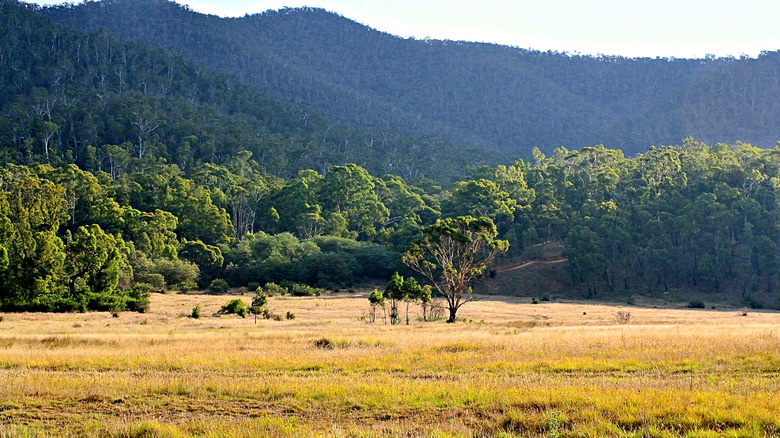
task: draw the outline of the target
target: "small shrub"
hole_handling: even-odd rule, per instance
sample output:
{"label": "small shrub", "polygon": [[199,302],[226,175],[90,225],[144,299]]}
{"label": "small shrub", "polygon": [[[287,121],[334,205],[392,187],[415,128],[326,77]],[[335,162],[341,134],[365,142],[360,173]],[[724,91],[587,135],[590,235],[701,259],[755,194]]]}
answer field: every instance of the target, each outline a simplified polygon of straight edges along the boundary
{"label": "small shrub", "polygon": [[154,292],[160,293],[164,293],[166,288],[166,284],[164,276],[161,274],[153,273],[142,276],[142,282],[148,284],[152,287]]}
{"label": "small shrub", "polygon": [[185,280],[175,286],[176,289],[180,291],[185,292],[196,290],[198,289],[198,286],[196,282],[191,280]]}
{"label": "small shrub", "polygon": [[134,291],[137,291],[137,293],[145,293],[147,297],[152,293],[157,292],[156,288],[153,285],[149,283],[143,282],[137,282],[133,288]]}
{"label": "small shrub", "polygon": [[249,309],[247,305],[240,299],[234,299],[227,302],[220,310],[219,314],[235,314],[245,318],[247,313]]}
{"label": "small shrub", "polygon": [[540,303],[539,299],[535,298],[533,298],[531,302],[533,304],[538,304]]}
{"label": "small shrub", "polygon": [[137,284],[129,293],[126,303],[126,309],[130,311],[135,311],[139,313],[145,313],[149,311],[150,305],[149,297],[151,291],[145,287],[139,287],[141,284]]}
{"label": "small shrub", "polygon": [[314,344],[315,348],[327,350],[331,350],[334,349],[334,345],[329,339],[325,338],[321,338],[321,339],[315,341]]}
{"label": "small shrub", "polygon": [[[292,312],[287,310],[285,318],[288,320],[292,320],[295,319],[295,314]],[[0,321],[2,320],[0,316]]]}
{"label": "small shrub", "polygon": [[697,299],[689,301],[689,302],[688,308],[701,309],[705,309],[706,307],[704,301]]}
{"label": "small shrub", "polygon": [[266,283],[262,290],[265,294],[269,296],[280,295],[285,295],[288,293],[288,289],[277,284],[272,282],[268,282],[270,283]]}
{"label": "small shrub", "polygon": [[324,289],[319,288],[315,288],[306,284],[298,283],[292,283],[291,287],[289,288],[290,292],[293,296],[320,296]]}
{"label": "small shrub", "polygon": [[551,301],[551,300],[550,296],[546,295],[544,295],[543,297],[542,295],[541,301],[543,302],[547,302]]}
{"label": "small shrub", "polygon": [[225,280],[221,279],[215,279],[209,284],[208,289],[212,294],[225,293],[229,289],[229,285]]}
{"label": "small shrub", "polygon": [[283,317],[282,316],[278,314],[272,313],[271,315],[271,319],[273,319],[275,321],[282,321],[283,319]]}
{"label": "small shrub", "polygon": [[200,319],[201,317],[201,306],[202,305],[198,304],[194,307],[193,308],[191,314],[191,318],[196,319]]}
{"label": "small shrub", "polygon": [[446,310],[445,306],[443,302],[439,300],[433,300],[430,305],[428,321],[438,321],[444,319],[445,310]]}
{"label": "small shrub", "polygon": [[616,317],[616,322],[620,324],[626,324],[630,321],[631,313],[627,311],[617,311],[616,314],[615,319]]}

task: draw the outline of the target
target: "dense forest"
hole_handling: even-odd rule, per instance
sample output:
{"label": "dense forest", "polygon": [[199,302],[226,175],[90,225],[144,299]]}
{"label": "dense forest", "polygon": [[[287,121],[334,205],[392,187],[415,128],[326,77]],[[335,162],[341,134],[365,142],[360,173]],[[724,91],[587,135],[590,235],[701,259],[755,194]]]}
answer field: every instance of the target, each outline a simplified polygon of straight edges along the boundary
{"label": "dense forest", "polygon": [[[780,241],[780,149],[763,149],[739,142],[706,144],[689,138],[676,146],[654,147],[634,155],[599,145],[572,150],[560,147],[546,154],[539,147],[506,166],[486,159],[487,154],[457,147],[434,137],[413,137],[394,127],[377,129],[332,122],[309,108],[279,102],[257,88],[166,51],[137,42],[123,42],[104,31],[85,33],[59,26],[15,1],[0,0],[0,305],[5,310],[145,309],[149,292],[227,286],[254,288],[272,283],[298,294],[316,293],[316,288],[347,288],[369,281],[386,282],[396,270],[406,277],[415,275],[399,260],[406,247],[439,219],[469,216],[490,219],[510,246],[507,257],[521,257],[527,248],[551,242],[562,243],[572,295],[591,297],[686,291],[720,294],[756,307],[779,305],[778,245]],[[299,16],[299,10],[278,13]]]}
{"label": "dense forest", "polygon": [[324,175],[306,169],[286,181],[264,173],[247,152],[223,165],[204,163],[185,173],[175,165],[159,163],[113,176],[103,171],[91,173],[74,166],[6,166],[0,173],[0,295],[6,305],[59,309],[98,307],[118,291],[189,289],[223,279],[233,286],[261,285],[270,282],[333,288],[349,287],[370,279],[386,281],[396,269],[408,274],[400,263],[400,253],[438,218],[469,216],[491,218],[515,256],[528,246],[551,241],[562,242],[575,294],[591,298],[607,291],[612,295],[690,290],[724,294],[755,307],[778,305],[778,240],[780,236],[780,178],[780,151],[760,149],[744,144],[708,146],[689,139],[682,146],[653,148],[635,158],[626,158],[621,151],[598,146],[569,151],[561,148],[548,158],[536,149],[533,162],[517,161],[513,166],[471,167],[466,178],[446,190],[427,179],[408,183],[396,176],[374,177],[358,165],[334,166]]}
{"label": "dense forest", "polygon": [[236,79],[185,60],[180,56],[136,42],[122,42],[104,30],[85,34],[59,26],[10,0],[0,0],[0,159],[7,162],[26,163],[42,162],[54,165],[74,163],[87,170],[104,170],[115,176],[118,169],[127,170],[130,156],[144,161],[176,163],[183,171],[203,162],[221,162],[241,151],[249,151],[266,172],[282,177],[292,177],[300,169],[311,168],[323,173],[332,165],[357,163],[375,173],[393,172],[408,178],[423,176],[449,182],[469,163],[497,163],[496,159],[451,144],[438,138],[409,136],[393,128],[378,130],[330,121],[303,105],[293,107],[276,101],[255,86],[245,85]]}
{"label": "dense forest", "polygon": [[697,59],[635,59],[585,56],[464,42],[405,39],[382,33],[321,9],[285,9],[237,18],[222,18],[200,14],[167,0],[103,0],[43,9],[42,14],[79,29],[108,29],[129,41],[142,40],[154,47],[165,47],[212,68],[234,74],[247,83],[261,85],[279,99],[306,104],[330,118],[382,129],[396,125],[405,133],[440,136],[451,141],[526,157],[534,146],[549,154],[557,147],[577,148],[600,143],[633,155],[653,145],[670,145],[690,136],[709,143],[741,141],[770,148],[780,136],[780,85],[776,73],[780,64],[780,52],[765,53],[757,58]]}

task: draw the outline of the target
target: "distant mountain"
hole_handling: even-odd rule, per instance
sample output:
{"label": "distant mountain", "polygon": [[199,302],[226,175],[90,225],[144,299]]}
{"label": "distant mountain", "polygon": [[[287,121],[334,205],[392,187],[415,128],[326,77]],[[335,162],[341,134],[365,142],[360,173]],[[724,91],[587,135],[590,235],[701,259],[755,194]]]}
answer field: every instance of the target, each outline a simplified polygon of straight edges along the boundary
{"label": "distant mountain", "polygon": [[250,151],[262,170],[283,177],[292,177],[301,169],[314,169],[323,173],[334,164],[358,163],[377,175],[392,173],[411,179],[421,175],[444,181],[460,178],[467,164],[494,163],[496,158],[455,146],[441,139],[407,136],[395,128],[373,129],[332,121],[304,105],[292,105],[278,101],[256,85],[244,83],[234,76],[216,71],[163,49],[150,47],[144,42],[121,42],[114,34],[103,31],[83,33],[55,23],[15,0],[0,0],[0,163],[60,165],[74,163],[88,170],[123,170],[159,161],[176,164],[185,172],[202,162],[222,162],[244,150]]}
{"label": "distant mountain", "polygon": [[579,56],[476,43],[404,39],[380,32],[321,9],[285,9],[237,18],[222,18],[200,14],[167,0],[104,0],[42,9],[42,14],[79,29],[95,30],[103,27],[127,40],[143,40],[153,46],[169,48],[191,59],[266,88],[272,95],[296,104],[304,103],[332,119],[380,128],[396,125],[405,133],[442,136],[454,142],[525,155],[534,145],[547,152],[561,145],[571,149],[601,143],[634,154],[654,145],[675,144],[688,135],[707,142],[733,142],[739,140],[768,148],[780,139],[780,52],[764,53],[757,59],[637,59]]}

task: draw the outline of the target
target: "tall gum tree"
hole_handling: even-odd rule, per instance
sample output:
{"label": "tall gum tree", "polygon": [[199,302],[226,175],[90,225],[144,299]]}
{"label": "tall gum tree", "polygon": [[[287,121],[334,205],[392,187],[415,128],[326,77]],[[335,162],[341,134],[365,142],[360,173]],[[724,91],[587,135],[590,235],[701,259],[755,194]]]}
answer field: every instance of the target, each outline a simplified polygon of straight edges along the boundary
{"label": "tall gum tree", "polygon": [[509,243],[505,240],[496,240],[497,231],[492,219],[483,217],[460,216],[456,218],[439,219],[436,223],[421,230],[422,237],[408,247],[402,258],[403,263],[424,276],[444,297],[447,303],[449,312],[448,322],[455,322],[457,311],[466,303],[475,299],[471,293],[471,285],[474,280],[482,275],[495,258],[509,249]]}

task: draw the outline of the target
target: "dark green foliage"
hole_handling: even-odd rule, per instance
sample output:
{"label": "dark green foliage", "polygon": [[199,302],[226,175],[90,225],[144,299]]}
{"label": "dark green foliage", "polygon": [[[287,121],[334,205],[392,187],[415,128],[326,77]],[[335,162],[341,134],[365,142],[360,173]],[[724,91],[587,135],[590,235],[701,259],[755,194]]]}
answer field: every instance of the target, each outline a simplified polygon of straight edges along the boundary
{"label": "dark green foliage", "polygon": [[196,304],[198,305],[194,306],[191,312],[191,318],[196,319],[200,319],[201,317],[201,306],[200,304]]}
{"label": "dark green foliage", "polygon": [[[62,6],[43,11],[46,15],[80,29],[110,28],[129,41],[144,40],[154,47],[168,47],[193,60],[238,76],[246,82],[266,87],[274,95],[292,102],[303,102],[335,119],[383,128],[390,122],[406,132],[444,135],[458,143],[500,148],[516,154],[527,154],[534,145],[548,152],[561,145],[571,148],[600,143],[622,147],[632,154],[645,150],[650,145],[670,144],[690,135],[707,141],[743,139],[766,147],[775,144],[780,115],[777,84],[772,81],[780,52],[767,52],[754,59],[648,59],[580,56],[477,43],[404,39],[370,29],[319,8],[284,9],[235,19],[202,15],[170,2],[149,0],[87,2],[78,6]],[[456,157],[423,145],[411,153],[413,142],[398,141],[385,158],[384,170],[412,178],[421,157],[436,153],[439,163]],[[362,154],[343,160],[331,153],[331,162],[355,162]],[[355,144],[326,139],[350,152]],[[366,138],[378,144],[385,142],[384,137]],[[397,154],[411,159],[396,159]]]}
{"label": "dark green foliage", "polygon": [[398,307],[400,302],[406,302],[406,324],[410,324],[409,317],[409,303],[423,298],[426,305],[430,300],[430,288],[425,289],[427,296],[423,297],[423,290],[413,277],[404,278],[396,271],[391,277],[385,289],[384,293],[380,293],[376,290],[368,297],[372,307],[372,323],[374,320],[375,308],[378,306],[383,306],[386,299],[390,305],[390,320],[393,325],[400,323],[400,317]]}
{"label": "dark green foliage", "polygon": [[128,294],[126,304],[127,302],[127,306],[126,310],[132,311],[136,311],[140,313],[146,313],[149,309],[150,304],[149,301],[150,291],[143,288],[134,287]]}
{"label": "dark green foliage", "polygon": [[250,308],[240,299],[234,299],[229,301],[224,305],[221,308],[219,312],[221,314],[235,314],[244,318],[245,318]]}
{"label": "dark green foliage", "polygon": [[209,285],[208,289],[211,293],[215,294],[224,293],[229,289],[229,285],[225,280],[221,279],[214,279]]}
{"label": "dark green foliage", "polygon": [[[383,171],[389,147],[400,153],[392,159],[400,166],[406,160],[415,162],[412,176],[419,174],[448,179],[471,160],[481,159],[475,153],[434,138],[425,139],[410,137],[391,129],[376,130],[327,120],[309,107],[284,104],[267,95],[260,84],[248,85],[231,76],[234,72],[217,73],[200,64],[137,41],[125,42],[101,29],[88,34],[60,26],[10,0],[3,0],[0,10],[0,45],[3,49],[0,67],[0,162],[60,164],[74,164],[91,171],[103,170],[112,181],[124,174],[141,172],[159,163],[174,163],[181,171],[190,172],[200,164],[226,163],[247,155],[256,157],[264,171],[287,177],[306,167],[324,172],[334,163],[351,162],[358,155],[375,174]],[[213,244],[251,231],[255,217],[243,213],[258,202],[264,183],[250,178],[252,188],[238,171],[240,190],[223,190],[229,205],[216,207],[210,194],[170,180],[163,193],[151,190],[138,194],[141,201],[166,204],[158,207],[181,218],[178,236]],[[437,155],[451,151],[448,166],[441,166]],[[179,192],[188,196],[171,199],[165,195]],[[137,18],[156,13],[146,8]],[[85,213],[80,203],[74,211]],[[257,58],[252,64],[263,65]]]}
{"label": "dark green foliage", "polygon": [[271,282],[265,284],[262,288],[262,292],[270,296],[286,295],[290,291],[286,290],[288,289]]}
{"label": "dark green foliage", "polygon": [[325,290],[324,289],[312,287],[306,284],[298,283],[283,282],[282,286],[287,288],[290,294],[294,296],[318,296],[322,294]]}
{"label": "dark green foliage", "polygon": [[257,292],[253,298],[251,306],[253,310],[253,313],[259,313],[259,310],[263,308],[267,305],[267,296],[261,292]]}
{"label": "dark green foliage", "polygon": [[697,299],[689,301],[688,307],[690,308],[697,309],[705,309],[706,305],[704,301]]}

